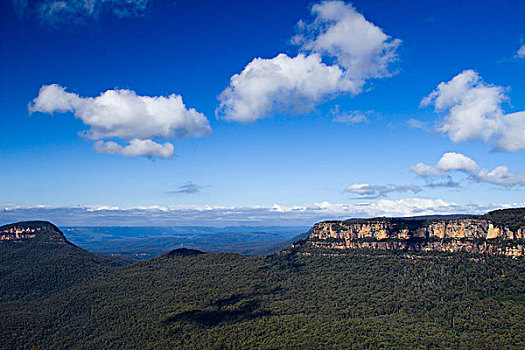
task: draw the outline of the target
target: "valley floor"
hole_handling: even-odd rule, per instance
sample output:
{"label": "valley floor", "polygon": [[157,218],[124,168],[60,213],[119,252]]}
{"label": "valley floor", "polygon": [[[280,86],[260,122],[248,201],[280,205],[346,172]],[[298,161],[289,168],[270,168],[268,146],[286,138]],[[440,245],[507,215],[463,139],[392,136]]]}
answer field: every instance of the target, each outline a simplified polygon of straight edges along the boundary
{"label": "valley floor", "polygon": [[[15,299],[1,293],[0,314],[2,349],[29,349],[33,344],[39,349],[243,349],[479,349],[525,349],[525,259],[454,254],[407,254],[400,252],[361,250],[319,252],[312,248],[299,247],[277,254],[249,259],[237,254],[199,254],[193,251],[176,251],[151,260],[104,268],[55,290],[21,293]],[[13,272],[3,267],[0,276],[4,280]],[[47,272],[41,271],[40,279],[33,282],[44,284]],[[59,278],[68,279],[67,272]]]}

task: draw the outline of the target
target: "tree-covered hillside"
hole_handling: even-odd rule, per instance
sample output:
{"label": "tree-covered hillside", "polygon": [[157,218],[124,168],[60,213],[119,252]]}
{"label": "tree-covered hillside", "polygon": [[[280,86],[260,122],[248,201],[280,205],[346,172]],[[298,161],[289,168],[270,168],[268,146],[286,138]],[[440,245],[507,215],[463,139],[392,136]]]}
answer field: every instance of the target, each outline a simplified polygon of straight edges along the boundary
{"label": "tree-covered hillside", "polygon": [[[58,249],[45,252],[46,246],[20,246],[3,252],[0,282],[3,297],[0,304],[0,349],[29,349],[33,344],[40,349],[275,349],[437,349],[525,349],[525,260],[460,254],[421,254],[408,256],[401,252],[355,250],[345,251],[313,250],[304,246],[266,257],[249,258],[236,254],[200,254],[192,250],[177,251],[149,260],[118,267],[99,264],[97,255],[88,259],[81,250],[66,252]],[[14,293],[32,286],[47,286],[51,281],[60,287],[37,288],[38,293]],[[15,269],[20,276],[27,274],[25,279],[12,278]],[[37,268],[39,273],[26,273]]]}
{"label": "tree-covered hillside", "polygon": [[512,209],[505,209],[492,211],[480,217],[490,220],[497,226],[506,227],[513,231],[517,231],[521,227],[525,227],[525,208],[516,208]]}
{"label": "tree-covered hillside", "polygon": [[[97,276],[118,266],[122,266],[133,262],[133,260],[115,257],[94,254],[71,244],[55,226],[47,222],[21,222],[21,226],[28,228],[42,228],[34,238],[17,241],[6,240],[0,241],[0,301],[22,301],[47,297],[55,293],[63,291],[69,287]],[[17,224],[1,226],[0,231],[17,225]]]}

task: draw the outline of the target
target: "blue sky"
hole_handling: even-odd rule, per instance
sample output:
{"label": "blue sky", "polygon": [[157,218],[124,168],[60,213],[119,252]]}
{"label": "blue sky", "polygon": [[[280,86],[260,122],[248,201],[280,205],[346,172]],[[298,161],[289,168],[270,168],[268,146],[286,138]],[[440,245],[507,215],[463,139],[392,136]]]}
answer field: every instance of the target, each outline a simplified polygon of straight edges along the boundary
{"label": "blue sky", "polygon": [[148,219],[162,212],[175,224],[193,223],[180,214],[189,208],[198,214],[195,220],[224,220],[225,224],[265,223],[269,215],[277,222],[306,225],[322,219],[364,216],[467,212],[482,212],[493,208],[525,205],[525,29],[523,1],[356,1],[352,2],[268,1],[64,1],[3,1],[0,15],[0,200],[3,208],[2,223],[36,216],[67,224],[67,209],[90,224],[97,221],[90,213],[96,212],[126,223],[139,211]]}

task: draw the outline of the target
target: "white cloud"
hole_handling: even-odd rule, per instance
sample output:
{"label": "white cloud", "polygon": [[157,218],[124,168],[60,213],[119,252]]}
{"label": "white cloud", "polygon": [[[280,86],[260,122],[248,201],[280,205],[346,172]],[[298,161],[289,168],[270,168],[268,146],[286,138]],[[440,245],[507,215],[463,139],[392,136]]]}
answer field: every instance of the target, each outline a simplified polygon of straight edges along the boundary
{"label": "white cloud", "polygon": [[321,62],[321,57],[315,53],[307,56],[300,54],[293,58],[284,54],[280,54],[272,59],[256,58],[246,66],[242,72],[233,76],[230,81],[230,86],[223,91],[219,97],[220,103],[217,113],[227,120],[242,122],[252,122],[275,112],[298,113],[310,110],[327,96],[341,92],[356,94],[360,92],[361,84],[345,78],[342,69],[336,65],[328,66]]}
{"label": "white cloud", "polygon": [[346,187],[344,191],[346,192],[358,194],[365,195],[375,194],[376,190],[366,183],[356,183]]}
{"label": "white cloud", "polygon": [[422,177],[447,177],[446,173],[436,167],[430,166],[420,162],[415,165],[410,166],[410,171],[413,172]]}
{"label": "white cloud", "polygon": [[471,140],[478,140],[492,144],[497,150],[514,151],[525,149],[525,112],[519,112],[511,114],[505,114],[502,109],[502,103],[507,100],[504,87],[486,84],[474,70],[466,70],[447,82],[443,82],[439,84],[436,90],[422,100],[421,106],[433,105],[437,113],[444,113],[444,118],[436,127],[438,131],[446,133],[454,143]]}
{"label": "white cloud", "polygon": [[342,1],[324,1],[312,6],[312,14],[316,17],[310,25],[303,24],[304,33],[294,37],[294,42],[302,44],[302,50],[309,52],[315,52],[333,57],[339,65],[345,68],[348,77],[358,80],[391,76],[390,66],[397,58],[396,51],[402,40],[393,39],[382,31],[379,27],[370,22],[350,4],[346,4]]}
{"label": "white cloud", "polygon": [[473,175],[477,181],[506,186],[520,185],[525,186],[525,174],[512,174],[508,168],[504,166],[498,166],[491,171],[484,169],[480,169],[478,173]]}
{"label": "white cloud", "polygon": [[365,112],[357,110],[344,112],[339,112],[339,105],[336,105],[334,109],[330,112],[333,116],[333,121],[339,123],[350,124],[365,123],[369,122],[368,116],[375,114],[375,112],[370,110]]}
{"label": "white cloud", "polygon": [[416,119],[410,118],[412,119],[407,120],[407,124],[412,128],[418,129],[427,130],[427,123],[424,122]]}
{"label": "white cloud", "polygon": [[325,220],[387,216],[408,216],[463,213],[480,214],[495,209],[525,206],[525,202],[515,203],[459,204],[437,198],[407,198],[396,200],[379,200],[369,203],[339,204],[327,202],[315,203],[307,206],[301,205],[285,206],[276,204],[268,207],[180,206],[175,207],[167,206],[156,206],[120,207],[108,205],[93,206],[60,207],[40,206],[36,205],[30,206],[11,204],[0,204],[1,217],[0,224],[4,224],[24,220],[29,220],[40,217],[50,220],[60,226],[86,225],[109,226],[152,226],[175,225],[221,226],[242,225],[262,225],[266,226],[279,225],[312,225],[317,222]]}
{"label": "white cloud", "polygon": [[517,57],[521,58],[525,58],[525,44],[521,46],[517,52]]}
{"label": "white cloud", "polygon": [[[428,179],[440,177],[447,177],[451,179],[450,171],[458,171],[464,173],[473,181],[498,185],[507,186],[525,186],[525,174],[513,174],[506,166],[499,166],[490,171],[481,167],[474,161],[470,158],[460,153],[449,152],[444,154],[435,167],[420,163],[415,166],[411,166],[409,170],[420,176]],[[448,182],[454,185],[449,187],[456,187],[457,183],[451,180]]]}
{"label": "white cloud", "polygon": [[[339,1],[325,1],[312,7],[312,14],[315,18],[311,24],[299,23],[303,33],[294,37],[293,42],[301,46],[302,52],[294,58],[282,53],[271,59],[256,58],[247,65],[242,72],[231,77],[229,86],[219,95],[220,105],[216,111],[217,116],[227,120],[241,122],[252,122],[276,113],[296,114],[309,112],[318,104],[338,94],[346,94],[355,95],[361,93],[366,79],[386,77],[392,74],[389,70],[390,64],[397,58],[395,53],[400,41],[393,40],[373,24],[369,22],[351,6]],[[323,64],[323,57],[336,64]]]}
{"label": "white cloud", "polygon": [[94,98],[88,97],[80,97],[74,93],[67,92],[65,88],[55,84],[41,87],[38,95],[29,106],[30,113],[37,112],[47,113],[62,112],[73,112],[75,117],[80,119],[90,128],[83,132],[84,136],[92,140],[117,139],[130,143],[125,147],[113,141],[97,141],[93,147],[100,153],[118,153],[128,156],[171,157],[173,153],[173,145],[168,142],[162,144],[151,140],[155,138],[177,138],[187,136],[206,136],[212,131],[206,117],[192,108],[186,108],[181,96],[173,94],[167,97],[161,96],[140,96],[131,90],[109,90]]}
{"label": "white cloud", "polygon": [[75,22],[81,20],[82,18],[97,17],[104,12],[111,13],[120,18],[126,17],[139,16],[143,14],[148,4],[148,0],[39,0],[29,1],[12,0],[16,12],[20,14],[28,12],[36,13],[43,22],[54,24],[69,22]]}
{"label": "white cloud", "polygon": [[116,154],[121,152],[123,147],[117,143],[112,141],[106,141],[106,142],[99,140],[100,141],[96,141],[93,145],[93,149],[95,149],[98,153],[105,154]]}
{"label": "white cloud", "polygon": [[168,158],[172,157],[174,152],[174,148],[173,144],[166,142],[162,144],[150,140],[130,139],[130,144],[124,147],[112,141],[106,141],[106,142],[99,140],[94,143],[93,147],[98,153],[105,154],[119,154],[132,157],[135,156],[142,156],[151,157]]}
{"label": "white cloud", "polygon": [[504,117],[504,128],[501,135],[497,142],[496,147],[497,149],[510,151],[525,150],[525,111],[515,112],[517,113],[507,114]]}
{"label": "white cloud", "polygon": [[471,173],[477,171],[479,168],[477,164],[470,158],[462,154],[453,152],[448,152],[450,153],[445,153],[439,161],[436,166],[439,169],[446,171],[455,170],[467,172]]}
{"label": "white cloud", "polygon": [[374,198],[383,197],[393,192],[403,193],[408,192],[418,193],[421,191],[421,187],[410,185],[372,185],[365,183],[356,183],[348,186],[344,189],[345,192],[350,193],[357,194],[365,198],[365,197],[370,199]]}

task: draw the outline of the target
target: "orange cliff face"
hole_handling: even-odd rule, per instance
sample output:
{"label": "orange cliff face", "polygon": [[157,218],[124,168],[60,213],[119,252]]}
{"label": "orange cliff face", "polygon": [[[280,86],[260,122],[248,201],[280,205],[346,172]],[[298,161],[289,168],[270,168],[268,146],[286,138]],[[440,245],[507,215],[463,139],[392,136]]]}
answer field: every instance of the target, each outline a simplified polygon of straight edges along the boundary
{"label": "orange cliff face", "polygon": [[481,217],[459,219],[439,220],[412,220],[379,218],[367,220],[327,222],[322,222],[315,225],[307,242],[310,246],[338,249],[370,248],[375,249],[403,249],[425,251],[431,251],[485,253],[517,257],[525,254],[525,244],[524,240],[525,224],[513,230],[507,227],[496,225],[489,220]]}
{"label": "orange cliff face", "polygon": [[57,227],[50,223],[45,221],[28,221],[26,222],[22,222],[6,225],[0,227],[0,242],[11,242],[18,243],[36,240],[42,240],[46,242],[61,243],[65,243],[67,242],[63,234]]}
{"label": "orange cliff face", "polygon": [[20,240],[34,238],[36,235],[35,231],[36,232],[40,231],[40,228],[33,229],[21,227],[9,227],[11,228],[1,230],[0,233],[0,240],[11,240],[15,241]]}

